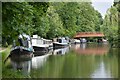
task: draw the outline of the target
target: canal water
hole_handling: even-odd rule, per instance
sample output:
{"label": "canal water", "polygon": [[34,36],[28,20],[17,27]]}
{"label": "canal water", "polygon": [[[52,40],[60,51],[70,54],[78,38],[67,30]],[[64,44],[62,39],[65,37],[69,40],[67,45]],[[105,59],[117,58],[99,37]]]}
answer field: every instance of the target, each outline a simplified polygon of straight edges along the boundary
{"label": "canal water", "polygon": [[[41,53],[35,53],[33,57],[29,59],[30,58],[24,59],[19,59],[19,57],[16,58],[16,56],[12,57],[11,56],[5,64],[8,64],[4,67],[9,68],[5,70],[11,69],[14,71],[21,71],[22,73],[22,75],[26,75],[30,77],[31,78],[118,78],[118,56],[117,49],[111,49],[108,44],[103,44],[91,43],[87,44],[83,43],[84,44],[74,44],[64,48],[52,50],[48,53],[43,55],[43,53],[41,56]],[[6,77],[8,77],[4,71],[4,74],[2,74]]]}

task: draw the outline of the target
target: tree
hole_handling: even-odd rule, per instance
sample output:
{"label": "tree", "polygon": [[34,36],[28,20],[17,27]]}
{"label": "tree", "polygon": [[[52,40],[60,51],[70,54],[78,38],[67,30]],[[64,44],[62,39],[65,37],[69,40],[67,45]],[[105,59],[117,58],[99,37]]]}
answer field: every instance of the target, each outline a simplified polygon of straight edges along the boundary
{"label": "tree", "polygon": [[48,17],[49,23],[49,27],[50,27],[48,32],[47,33],[47,37],[51,39],[52,38],[58,37],[59,36],[63,36],[64,35],[64,31],[62,22],[59,16],[56,12],[55,8],[53,6],[49,6],[48,10],[47,11],[47,15],[46,16]]}
{"label": "tree", "polygon": [[105,16],[102,29],[103,31],[106,35],[106,36],[112,45],[115,44],[117,44],[118,36],[118,12],[116,7],[114,6],[113,6],[107,10],[107,14]]}
{"label": "tree", "polygon": [[94,9],[91,4],[90,2],[83,3],[71,2],[67,2],[65,3],[61,3],[53,4],[55,3],[51,4],[55,7],[56,11],[59,15],[63,23],[63,27],[65,30],[65,32],[66,36],[73,37],[76,32],[91,32],[100,31],[100,26],[102,23],[102,17],[98,11],[94,10]]}
{"label": "tree", "polygon": [[49,21],[47,17],[46,18],[46,13],[49,6],[49,3],[43,2],[29,2],[29,4],[33,6],[34,13],[33,14],[34,16],[33,21],[32,19],[34,26],[35,24],[34,29],[35,29],[33,34],[37,34],[42,37],[46,37],[46,33],[48,32],[49,28]]}
{"label": "tree", "polygon": [[31,34],[33,32],[33,28],[31,28],[35,25],[32,25],[33,13],[33,7],[29,5],[29,4],[25,2],[22,3],[16,2],[17,3],[11,2],[12,3],[6,2],[2,4],[2,27],[3,25],[2,30],[2,35],[3,43],[5,43],[7,41],[9,45],[11,43],[13,39],[17,38],[17,35],[20,33],[24,33],[22,32],[29,34]]}
{"label": "tree", "polygon": [[[83,3],[73,2],[62,2],[58,3],[54,2],[50,3],[46,2],[12,2],[10,3],[6,2],[8,3],[3,3],[2,7],[3,7],[2,11],[3,27],[2,33],[3,43],[7,42],[7,43],[11,44],[13,39],[16,39],[18,35],[18,34],[23,33],[29,34],[31,37],[33,34],[37,34],[42,37],[51,39],[55,37],[64,36],[73,37],[76,33],[77,32],[91,32],[100,31],[100,26],[102,23],[102,18],[99,12],[95,10],[92,6],[90,2]],[[10,32],[11,31],[13,32]]]}
{"label": "tree", "polygon": [[118,12],[118,38],[117,43],[119,49],[120,47],[120,25],[119,27],[120,23],[120,17],[119,19],[120,15],[120,0],[114,0],[114,5],[116,8]]}
{"label": "tree", "polygon": [[[30,35],[30,36],[35,33],[36,33],[42,36],[43,37],[44,37],[47,35],[45,34],[48,30],[44,28],[46,28],[49,26],[44,24],[48,21],[47,19],[43,20],[43,17],[45,14],[49,5],[49,3],[36,3],[20,2],[3,2],[2,5],[2,21],[3,25],[2,23],[3,28],[2,31],[2,37],[3,45],[7,42],[9,44],[13,43],[12,42],[12,40],[17,39],[18,35],[21,33],[25,33]],[[45,33],[43,33],[44,31]]]}

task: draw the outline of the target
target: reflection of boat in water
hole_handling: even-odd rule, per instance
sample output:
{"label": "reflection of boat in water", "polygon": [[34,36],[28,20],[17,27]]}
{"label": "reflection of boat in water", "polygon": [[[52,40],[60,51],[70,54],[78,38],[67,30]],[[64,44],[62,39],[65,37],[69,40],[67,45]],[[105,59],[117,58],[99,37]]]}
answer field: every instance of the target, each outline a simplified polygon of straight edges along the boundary
{"label": "reflection of boat in water", "polygon": [[33,53],[35,57],[36,56],[41,56],[47,54],[51,54],[53,51],[53,49],[49,50],[48,52],[44,52],[38,51]]}
{"label": "reflection of boat in water", "polygon": [[38,56],[34,56],[32,59],[32,68],[38,68],[42,67],[47,60],[47,58],[52,54],[44,54],[46,55]]}
{"label": "reflection of boat in water", "polygon": [[70,48],[73,50],[76,49],[80,48],[80,44],[72,44]]}
{"label": "reflection of boat in water", "polygon": [[80,43],[80,48],[85,49],[87,45],[87,43],[82,43],[81,45]]}
{"label": "reflection of boat in water", "polygon": [[33,54],[27,54],[21,55],[15,54],[11,54],[10,56],[11,60],[16,61],[22,61],[27,60],[31,60],[31,59],[33,56]]}
{"label": "reflection of boat in water", "polygon": [[11,58],[11,63],[13,67],[14,70],[19,70],[23,73],[21,74],[28,75],[29,75],[31,70],[31,61],[32,57],[26,57],[26,55],[17,56],[13,55],[11,55],[10,60]]}
{"label": "reflection of boat in water", "polygon": [[69,47],[65,47],[63,48],[56,49],[53,51],[53,55],[55,55],[59,54],[63,55],[69,51]]}

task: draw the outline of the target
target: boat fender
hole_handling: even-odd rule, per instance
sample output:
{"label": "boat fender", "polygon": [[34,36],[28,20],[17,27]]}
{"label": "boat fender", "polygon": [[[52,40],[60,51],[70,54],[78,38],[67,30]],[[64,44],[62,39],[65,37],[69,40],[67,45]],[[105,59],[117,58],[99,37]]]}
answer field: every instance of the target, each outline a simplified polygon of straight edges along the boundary
{"label": "boat fender", "polygon": [[29,51],[35,51],[31,48],[28,48]]}

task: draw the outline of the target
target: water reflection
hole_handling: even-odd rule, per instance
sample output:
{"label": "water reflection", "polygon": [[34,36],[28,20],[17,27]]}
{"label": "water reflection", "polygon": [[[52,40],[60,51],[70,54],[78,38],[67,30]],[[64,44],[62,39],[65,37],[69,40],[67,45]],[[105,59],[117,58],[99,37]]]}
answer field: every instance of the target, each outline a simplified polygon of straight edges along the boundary
{"label": "water reflection", "polygon": [[64,55],[69,52],[69,47],[66,47],[62,48],[56,49],[53,51],[53,55],[59,55],[57,54]]}
{"label": "water reflection", "polygon": [[108,45],[100,44],[94,44],[94,45],[83,43],[85,44],[79,44],[72,46],[72,48],[76,53],[81,54],[86,54],[84,55],[88,54],[92,55],[90,54],[99,55],[108,54],[106,53],[110,50],[109,49]]}
{"label": "water reflection", "polygon": [[32,68],[37,68],[35,69],[42,67],[47,60],[47,59],[51,54],[52,53],[47,54],[49,53],[39,56],[34,56],[32,59]]}
{"label": "water reflection", "polygon": [[23,75],[29,75],[31,71],[31,69],[34,69],[41,68],[47,60],[47,59],[51,54],[52,56],[52,51],[54,50],[51,50],[47,53],[40,53],[42,52],[38,53],[34,53],[34,55],[11,55],[10,58],[11,64],[14,70],[17,71],[21,71]]}
{"label": "water reflection", "polygon": [[103,61],[101,61],[98,67],[93,73],[91,77],[94,78],[111,78],[111,76],[110,72],[105,69],[105,65]]}
{"label": "water reflection", "polygon": [[18,55],[20,56],[16,55],[11,55],[10,59],[11,61],[11,65],[12,65],[14,70],[17,71],[15,70],[19,70],[23,73],[21,74],[28,75],[29,75],[31,70],[31,65],[32,61],[31,63],[32,56],[31,58],[30,55],[25,56],[27,55]]}
{"label": "water reflection", "polygon": [[[56,49],[44,54],[39,53],[35,54],[34,55],[32,58],[23,59],[23,58],[21,59],[15,56],[12,58],[11,59],[11,63],[13,66],[14,70],[22,70],[24,74],[31,74],[29,75],[33,78],[117,78],[118,76],[118,57],[116,53],[116,49],[109,49],[109,46],[106,44],[77,44],[75,45],[71,45],[71,47],[67,47],[59,49]],[[53,56],[55,55],[64,55],[62,56]]]}
{"label": "water reflection", "polygon": [[82,43],[81,45],[80,43],[80,48],[83,49],[85,49],[87,44],[88,43]]}

